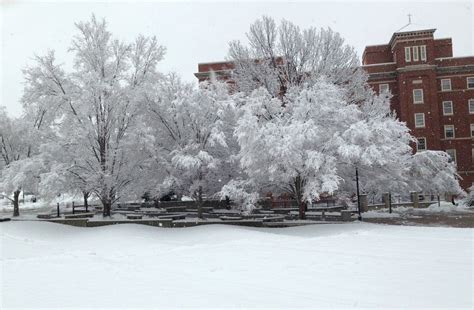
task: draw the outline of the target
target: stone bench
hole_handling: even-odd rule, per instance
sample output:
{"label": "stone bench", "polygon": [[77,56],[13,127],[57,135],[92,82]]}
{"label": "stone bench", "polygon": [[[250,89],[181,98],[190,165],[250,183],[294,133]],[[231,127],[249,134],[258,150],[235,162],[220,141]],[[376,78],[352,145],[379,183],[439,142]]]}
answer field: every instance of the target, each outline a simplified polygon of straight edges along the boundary
{"label": "stone bench", "polygon": [[270,217],[266,217],[262,218],[263,222],[280,222],[285,220],[285,217],[283,216],[274,216]]}
{"label": "stone bench", "polygon": [[157,218],[160,220],[176,220],[185,219],[186,217],[186,215],[184,214],[177,214],[173,215],[168,215],[158,216]]}
{"label": "stone bench", "polygon": [[39,214],[38,213],[37,218],[42,219],[50,219],[54,217],[56,217],[56,215],[45,213],[41,214]]}
{"label": "stone bench", "polygon": [[349,210],[341,210],[341,220],[344,221],[349,221],[351,220],[352,212]]}
{"label": "stone bench", "polygon": [[224,221],[236,221],[244,219],[240,216],[220,216],[220,219]]}
{"label": "stone bench", "polygon": [[65,214],[64,217],[66,219],[85,218],[90,218],[94,217],[95,213],[80,213],[76,214]]}
{"label": "stone bench", "polygon": [[271,210],[276,214],[288,214],[293,211],[297,211],[300,209],[298,208],[275,208]]}
{"label": "stone bench", "polygon": [[275,212],[271,210],[256,210],[256,213],[259,214],[274,214]]}
{"label": "stone bench", "polygon": [[139,219],[142,219],[142,215],[140,214],[127,214],[127,219],[135,220]]}

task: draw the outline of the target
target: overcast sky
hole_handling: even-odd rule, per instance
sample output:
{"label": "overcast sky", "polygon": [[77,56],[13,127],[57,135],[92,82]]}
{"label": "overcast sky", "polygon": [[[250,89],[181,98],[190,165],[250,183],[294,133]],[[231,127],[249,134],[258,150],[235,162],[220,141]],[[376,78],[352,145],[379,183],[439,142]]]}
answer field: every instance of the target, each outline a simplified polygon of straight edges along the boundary
{"label": "overcast sky", "polygon": [[177,71],[185,81],[195,81],[194,73],[199,62],[225,60],[229,40],[237,39],[244,40],[246,31],[252,22],[264,14],[278,19],[285,18],[301,26],[330,27],[341,33],[348,43],[354,46],[360,56],[366,45],[388,43],[392,33],[407,23],[407,14],[412,14],[413,22],[421,26],[437,28],[436,38],[453,37],[454,56],[474,55],[473,24],[473,10],[471,1],[421,2],[402,1],[392,2],[375,2],[347,1],[331,2],[307,1],[303,2],[289,1],[266,2],[248,1],[193,2],[189,1],[157,2],[133,2],[88,1],[26,2],[7,0],[0,0],[1,10],[0,20],[2,49],[0,54],[1,88],[1,105],[5,105],[11,115],[20,115],[22,110],[20,102],[23,86],[22,68],[31,63],[33,54],[43,55],[49,48],[55,50],[58,60],[70,67],[71,57],[67,52],[72,37],[76,32],[74,22],[88,20],[92,13],[107,20],[110,30],[115,37],[131,42],[138,34],[156,35],[161,44],[167,47],[167,53],[159,68],[162,72]]}

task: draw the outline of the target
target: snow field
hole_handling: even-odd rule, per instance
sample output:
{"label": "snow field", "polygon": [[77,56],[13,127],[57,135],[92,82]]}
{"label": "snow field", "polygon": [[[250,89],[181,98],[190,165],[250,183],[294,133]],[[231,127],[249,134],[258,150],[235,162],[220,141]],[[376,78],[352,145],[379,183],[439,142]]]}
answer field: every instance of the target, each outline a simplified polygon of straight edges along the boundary
{"label": "snow field", "polygon": [[333,225],[318,225],[279,229],[263,229],[216,225],[179,229],[164,229],[135,225],[123,225],[85,229],[41,222],[8,222],[0,224],[1,246],[1,307],[209,307],[379,307],[473,307],[473,229],[410,227],[358,223]]}

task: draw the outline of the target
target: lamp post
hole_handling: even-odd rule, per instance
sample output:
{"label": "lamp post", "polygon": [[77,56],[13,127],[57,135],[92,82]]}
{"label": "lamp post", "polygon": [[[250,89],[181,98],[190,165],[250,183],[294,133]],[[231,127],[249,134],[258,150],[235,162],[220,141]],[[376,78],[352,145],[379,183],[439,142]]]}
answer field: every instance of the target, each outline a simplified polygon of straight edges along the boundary
{"label": "lamp post", "polygon": [[358,213],[358,219],[359,221],[362,220],[361,211],[360,200],[359,183],[358,171],[358,167],[356,165],[356,183],[357,195]]}

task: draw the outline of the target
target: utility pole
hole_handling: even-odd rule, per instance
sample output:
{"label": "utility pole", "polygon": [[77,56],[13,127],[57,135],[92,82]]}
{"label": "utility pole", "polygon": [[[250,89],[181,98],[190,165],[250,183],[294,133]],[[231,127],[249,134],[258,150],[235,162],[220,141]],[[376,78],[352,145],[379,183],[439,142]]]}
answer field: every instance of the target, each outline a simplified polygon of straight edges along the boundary
{"label": "utility pole", "polygon": [[388,196],[389,202],[389,212],[391,215],[392,211],[392,204],[391,193],[390,191]]}
{"label": "utility pole", "polygon": [[359,221],[362,220],[361,211],[360,200],[359,183],[358,171],[358,167],[356,165],[356,182],[357,194],[358,212],[358,219]]}

